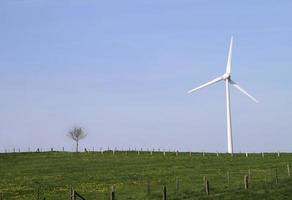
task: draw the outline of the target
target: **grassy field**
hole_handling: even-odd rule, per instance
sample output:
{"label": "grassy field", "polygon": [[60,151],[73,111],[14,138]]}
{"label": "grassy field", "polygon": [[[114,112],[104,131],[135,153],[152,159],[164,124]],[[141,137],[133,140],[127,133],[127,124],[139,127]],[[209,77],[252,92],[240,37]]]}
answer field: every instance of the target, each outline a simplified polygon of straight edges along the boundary
{"label": "grassy field", "polygon": [[[283,154],[279,157],[275,154],[267,154],[263,157],[259,154],[251,154],[247,157],[243,154],[235,154],[231,156],[227,154],[212,154],[192,153],[179,153],[178,157],[175,153],[168,153],[164,156],[162,152],[156,152],[152,155],[148,152],[141,152],[139,156],[136,152],[116,152],[114,156],[111,152],[97,152],[81,153],[59,152],[48,152],[44,153],[14,153],[0,154],[0,198],[3,194],[3,199],[12,199],[31,200],[35,199],[60,200],[69,199],[70,186],[87,199],[109,199],[110,187],[115,184],[117,200],[162,199],[162,187],[166,184],[168,199],[268,199],[292,199],[292,180],[288,176],[287,164],[292,165],[292,154]],[[210,196],[206,195],[203,185],[203,176],[207,177],[210,183]],[[244,175],[250,175],[250,189],[244,190],[243,179]],[[229,183],[227,176],[228,171],[230,176]],[[150,189],[150,194],[146,191]]]}

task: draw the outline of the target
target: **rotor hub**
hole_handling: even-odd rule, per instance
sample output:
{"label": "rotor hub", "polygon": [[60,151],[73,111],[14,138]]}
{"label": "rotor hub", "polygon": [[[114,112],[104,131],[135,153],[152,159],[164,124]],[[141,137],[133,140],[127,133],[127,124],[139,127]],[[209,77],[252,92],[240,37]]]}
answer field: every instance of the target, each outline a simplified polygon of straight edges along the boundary
{"label": "rotor hub", "polygon": [[230,78],[232,76],[228,73],[225,73],[223,76],[224,81],[225,80]]}

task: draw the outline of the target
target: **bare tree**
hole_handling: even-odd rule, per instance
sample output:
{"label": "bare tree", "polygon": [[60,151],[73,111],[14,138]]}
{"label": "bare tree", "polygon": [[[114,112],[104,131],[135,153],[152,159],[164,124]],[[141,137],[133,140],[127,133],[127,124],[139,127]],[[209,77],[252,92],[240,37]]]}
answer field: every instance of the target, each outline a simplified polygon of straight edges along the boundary
{"label": "bare tree", "polygon": [[76,142],[76,152],[78,152],[79,146],[79,140],[80,140],[86,137],[88,135],[84,132],[83,128],[79,127],[75,127],[69,131],[69,135],[68,136]]}

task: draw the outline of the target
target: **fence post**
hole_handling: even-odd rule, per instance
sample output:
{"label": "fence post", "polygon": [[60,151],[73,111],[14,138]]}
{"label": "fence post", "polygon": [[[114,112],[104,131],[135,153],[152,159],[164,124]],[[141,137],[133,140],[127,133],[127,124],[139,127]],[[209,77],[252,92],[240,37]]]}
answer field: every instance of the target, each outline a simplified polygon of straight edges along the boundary
{"label": "fence post", "polygon": [[178,177],[176,177],[176,193],[180,192],[179,191],[180,181]]}
{"label": "fence post", "polygon": [[70,200],[76,200],[75,192],[71,186],[70,196]]}
{"label": "fence post", "polygon": [[72,193],[73,197],[73,200],[77,200],[76,199],[75,191],[73,189],[73,195]]}
{"label": "fence post", "polygon": [[245,156],[246,154],[246,157],[248,157],[248,153],[246,152]]}
{"label": "fence post", "polygon": [[192,152],[190,150],[189,155],[191,158],[192,156]]}
{"label": "fence post", "polygon": [[167,200],[167,191],[166,186],[163,186],[163,198],[161,199],[166,200]]}
{"label": "fence post", "polygon": [[248,189],[249,185],[248,180],[248,176],[246,174],[244,177],[244,185],[245,189]]}
{"label": "fence post", "polygon": [[115,186],[112,186],[111,189],[111,198],[109,199],[114,200],[115,200]]}
{"label": "fence post", "polygon": [[262,158],[264,158],[264,152],[262,152]]}
{"label": "fence post", "polygon": [[251,169],[249,167],[248,172],[248,177],[250,183],[251,181]]}
{"label": "fence post", "polygon": [[287,169],[288,177],[290,177],[290,167],[288,163],[287,165]]}
{"label": "fence post", "polygon": [[209,187],[209,183],[208,179],[204,176],[203,178],[204,182],[204,186],[206,194],[209,195],[210,191]]}
{"label": "fence post", "polygon": [[41,187],[40,189],[40,183],[37,182],[37,190],[36,188],[37,196],[37,200],[41,199],[40,198],[40,191]]}
{"label": "fence post", "polygon": [[147,186],[146,191],[147,195],[150,195],[151,190],[150,187],[150,181],[147,181]]}
{"label": "fence post", "polygon": [[278,178],[277,167],[275,170],[275,181],[277,185],[278,183]]}

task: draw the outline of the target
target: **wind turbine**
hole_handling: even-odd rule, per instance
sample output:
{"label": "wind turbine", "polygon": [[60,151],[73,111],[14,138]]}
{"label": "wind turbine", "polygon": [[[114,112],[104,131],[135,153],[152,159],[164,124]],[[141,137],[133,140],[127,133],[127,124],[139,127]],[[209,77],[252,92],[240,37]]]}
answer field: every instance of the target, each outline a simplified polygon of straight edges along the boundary
{"label": "wind turbine", "polygon": [[189,90],[188,93],[191,93],[203,88],[211,85],[216,83],[220,81],[224,81],[225,83],[226,97],[226,105],[227,125],[227,133],[228,149],[228,153],[233,153],[233,143],[232,132],[231,113],[231,108],[230,97],[229,84],[233,85],[233,86],[241,92],[246,95],[253,101],[257,103],[258,103],[258,100],[256,99],[251,95],[243,89],[235,82],[231,79],[231,63],[232,51],[233,41],[233,37],[231,37],[230,45],[229,50],[227,62],[226,71],[224,74],[218,77],[213,80],[193,89]]}

